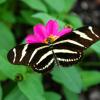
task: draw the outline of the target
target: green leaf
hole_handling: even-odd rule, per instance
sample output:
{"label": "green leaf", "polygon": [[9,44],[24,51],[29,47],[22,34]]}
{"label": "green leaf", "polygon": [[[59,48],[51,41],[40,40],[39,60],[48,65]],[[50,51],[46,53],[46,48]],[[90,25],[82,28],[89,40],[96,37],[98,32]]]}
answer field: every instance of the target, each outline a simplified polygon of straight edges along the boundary
{"label": "green leaf", "polygon": [[100,72],[96,71],[82,71],[81,74],[82,79],[84,87],[84,89],[90,88],[89,87],[97,84],[100,83]]}
{"label": "green leaf", "polygon": [[3,93],[1,83],[0,84],[0,100],[2,100]]}
{"label": "green leaf", "polygon": [[[28,98],[21,92],[17,86],[3,99],[6,100],[28,100]],[[0,98],[0,100],[1,100],[1,99]]]}
{"label": "green leaf", "polygon": [[82,26],[83,26],[83,24],[81,20],[78,15],[73,14],[68,14],[70,15],[67,15],[66,19],[68,23],[69,21],[69,25],[70,23],[74,28],[78,28]]}
{"label": "green leaf", "polygon": [[26,70],[25,66],[21,65],[14,65],[9,63],[6,57],[7,55],[7,51],[4,50],[0,50],[0,71],[7,77],[13,80],[15,80],[16,76],[20,74],[23,76],[25,75],[23,74],[25,74],[27,70]]}
{"label": "green leaf", "polygon": [[22,22],[23,23],[24,23],[32,25],[32,26],[40,22],[41,21],[34,20],[32,16],[33,15],[33,11],[26,10],[22,10],[24,11],[21,11],[22,19],[21,18]]}
{"label": "green leaf", "polygon": [[5,0],[0,0],[0,4],[4,3],[5,2],[7,1]]}
{"label": "green leaf", "polygon": [[18,83],[18,86],[21,91],[22,91],[25,96],[28,96],[26,97],[30,100],[45,100],[44,96],[43,98],[44,92],[42,85],[41,78],[40,74],[34,73],[31,74],[26,74],[26,76],[24,80]]}
{"label": "green leaf", "polygon": [[0,49],[7,49],[8,50],[12,48],[15,44],[14,38],[12,33],[8,27],[3,23],[0,22]]}
{"label": "green leaf", "polygon": [[78,0],[70,0],[70,3],[69,0],[65,0],[66,4],[65,8],[66,12],[69,12],[73,7],[77,1]]}
{"label": "green leaf", "polygon": [[65,0],[44,0],[45,2],[57,12],[60,13],[60,12],[64,12],[65,11],[65,7],[66,5]]}
{"label": "green leaf", "polygon": [[45,25],[49,20],[53,19],[51,20],[55,20],[58,21],[58,22],[60,26],[60,28],[62,28],[67,24],[63,22],[64,21],[59,20],[54,17],[49,15],[50,14],[42,13],[36,13],[38,14],[34,14],[33,17],[34,18],[40,19]]}
{"label": "green leaf", "polygon": [[57,12],[60,13],[65,12],[69,12],[69,9],[70,11],[73,6],[76,0],[70,0],[70,3],[69,0],[45,0],[46,3]]}
{"label": "green leaf", "polygon": [[67,68],[65,68],[61,66],[60,67],[56,66],[55,65],[55,69],[52,71],[52,75],[54,76],[52,76],[54,80],[62,84],[63,86],[76,93],[80,93],[80,92],[82,89],[82,82],[80,76],[80,74],[75,67],[75,66]]}
{"label": "green leaf", "polygon": [[5,75],[0,69],[0,81],[3,81],[7,79],[7,75],[6,77]]}
{"label": "green leaf", "polygon": [[93,44],[90,48],[94,50],[94,51],[100,55],[100,39],[99,41]]}
{"label": "green leaf", "polygon": [[54,92],[47,92],[45,93],[46,99],[47,100],[61,100],[61,96],[58,94]]}
{"label": "green leaf", "polygon": [[66,99],[67,100],[79,100],[79,95],[65,88],[63,88]]}
{"label": "green leaf", "polygon": [[21,0],[31,8],[39,11],[47,12],[47,9],[44,3],[40,0]]}
{"label": "green leaf", "polygon": [[13,12],[6,10],[2,10],[1,12],[0,19],[5,22],[9,25],[10,24],[14,24],[16,21],[15,17],[13,13]]}

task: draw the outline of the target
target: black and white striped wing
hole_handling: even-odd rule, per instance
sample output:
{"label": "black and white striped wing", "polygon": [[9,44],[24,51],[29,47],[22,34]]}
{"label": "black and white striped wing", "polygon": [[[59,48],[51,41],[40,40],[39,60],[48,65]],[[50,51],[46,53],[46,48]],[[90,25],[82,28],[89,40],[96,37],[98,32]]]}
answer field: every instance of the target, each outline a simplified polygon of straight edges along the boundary
{"label": "black and white striped wing", "polygon": [[82,57],[83,51],[97,41],[100,40],[100,29],[99,29],[95,27],[90,26],[88,27],[83,27],[78,29],[74,31],[68,35],[66,34],[57,39],[54,43],[53,50],[57,58],[57,59],[61,65],[66,66],[68,65],[77,63]]}
{"label": "black and white striped wing", "polygon": [[37,44],[25,44],[19,45],[9,51],[8,56],[7,54],[8,59],[12,64],[23,65],[31,66],[33,70],[38,71],[36,72],[41,72],[50,70],[54,65],[54,59],[52,53],[52,52],[48,46],[44,44],[40,43],[35,43]]}
{"label": "black and white striped wing", "polygon": [[[95,27],[90,26],[88,27],[83,27],[76,30],[72,32],[68,35],[66,34],[57,39],[54,43],[55,44],[48,45],[41,43],[29,44],[25,44],[19,45],[9,51],[8,55],[8,59],[11,63],[16,64],[20,64],[30,66],[34,69],[33,70],[40,72],[48,71],[49,70],[53,67],[55,62],[58,63],[63,66],[66,66],[77,63],[82,57],[83,51],[94,43],[98,40],[100,40],[100,29],[99,29]],[[52,49],[51,47],[52,45]]]}

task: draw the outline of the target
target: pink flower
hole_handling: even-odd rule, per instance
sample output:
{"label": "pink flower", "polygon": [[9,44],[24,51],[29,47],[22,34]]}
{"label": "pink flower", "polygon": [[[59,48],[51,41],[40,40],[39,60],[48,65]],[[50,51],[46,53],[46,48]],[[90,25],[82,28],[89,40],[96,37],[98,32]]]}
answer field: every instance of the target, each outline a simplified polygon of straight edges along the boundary
{"label": "pink flower", "polygon": [[41,24],[36,24],[38,25],[34,26],[34,30],[33,28],[34,31],[34,34],[31,34],[26,37],[26,43],[48,43],[48,39],[52,40],[53,43],[57,38],[58,38],[63,35],[66,34],[70,33],[72,30],[71,28],[65,28],[60,31],[58,30],[59,26],[57,22],[58,21],[53,20],[49,20],[46,25],[47,26],[45,26]]}

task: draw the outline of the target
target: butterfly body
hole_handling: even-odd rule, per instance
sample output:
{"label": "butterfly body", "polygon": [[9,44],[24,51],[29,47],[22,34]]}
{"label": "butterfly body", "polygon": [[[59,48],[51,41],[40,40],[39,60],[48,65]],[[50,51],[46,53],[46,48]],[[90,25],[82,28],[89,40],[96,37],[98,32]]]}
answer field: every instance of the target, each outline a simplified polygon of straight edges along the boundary
{"label": "butterfly body", "polygon": [[48,40],[48,44],[43,43],[25,44],[19,45],[10,50],[8,54],[8,59],[11,63],[16,64],[20,64],[30,66],[34,69],[32,70],[34,70],[38,72],[43,72],[48,71],[53,68],[54,64],[56,63],[58,65],[66,66],[77,63],[82,58],[83,52],[84,50],[100,39],[100,30],[98,28],[90,26],[86,27],[83,27],[76,30],[67,35],[68,34],[65,34],[59,38],[54,41],[54,43],[49,37]]}

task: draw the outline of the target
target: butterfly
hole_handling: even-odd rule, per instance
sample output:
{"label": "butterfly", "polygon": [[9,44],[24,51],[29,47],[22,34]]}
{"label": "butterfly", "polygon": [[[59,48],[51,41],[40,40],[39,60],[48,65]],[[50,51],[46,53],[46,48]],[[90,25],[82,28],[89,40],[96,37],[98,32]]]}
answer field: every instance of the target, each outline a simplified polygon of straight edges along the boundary
{"label": "butterfly", "polygon": [[34,71],[41,72],[46,72],[52,69],[56,63],[58,66],[60,65],[64,67],[74,64],[78,63],[79,61],[82,57],[85,49],[86,49],[94,43],[99,40],[100,40],[100,29],[94,26],[85,26],[72,31],[70,34],[65,34],[53,42],[47,43],[49,44],[42,43],[24,44],[18,45],[10,50],[8,53],[7,57],[10,63],[11,62],[13,64],[22,65],[31,66],[31,67]]}

